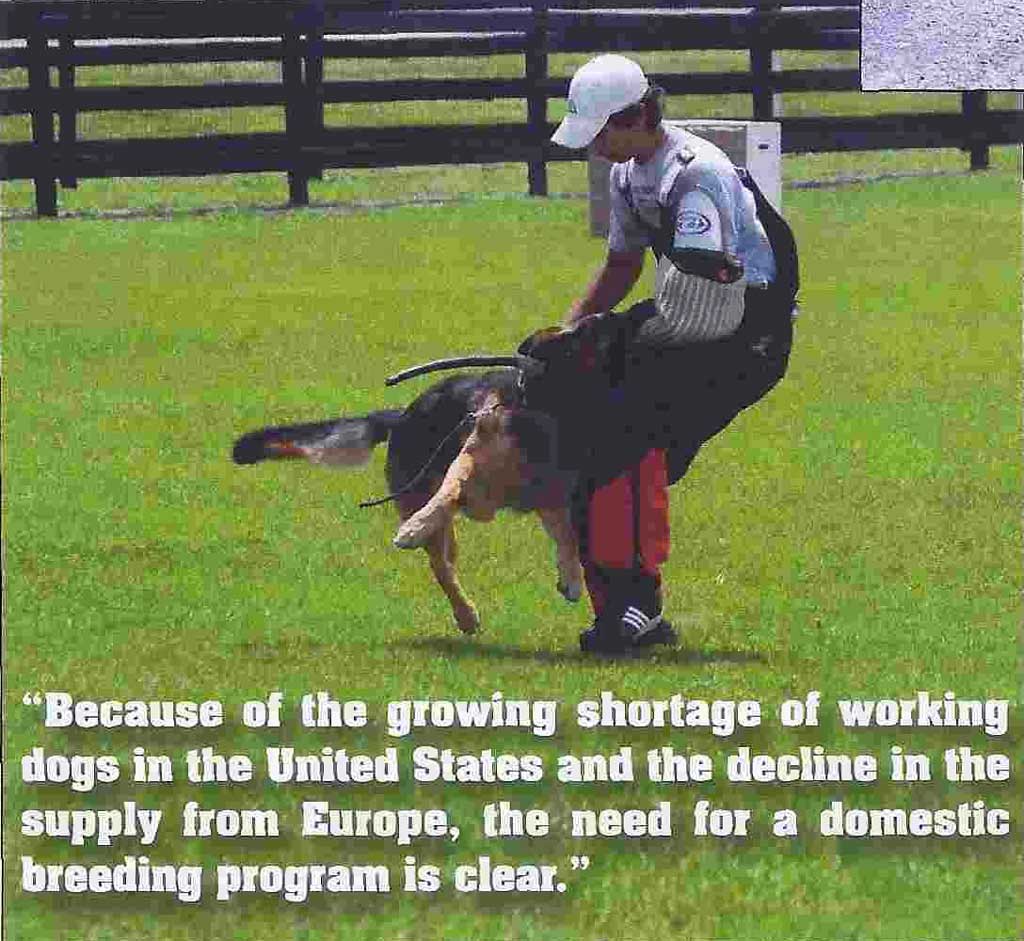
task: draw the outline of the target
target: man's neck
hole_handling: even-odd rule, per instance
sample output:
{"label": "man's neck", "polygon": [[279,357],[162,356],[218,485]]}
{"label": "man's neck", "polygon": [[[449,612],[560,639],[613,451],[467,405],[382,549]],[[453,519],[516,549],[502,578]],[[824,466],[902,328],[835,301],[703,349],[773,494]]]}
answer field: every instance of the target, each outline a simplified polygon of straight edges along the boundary
{"label": "man's neck", "polygon": [[633,156],[637,163],[643,164],[650,160],[665,142],[667,138],[663,125],[659,124],[650,137],[650,141],[645,141],[638,145],[637,151]]}

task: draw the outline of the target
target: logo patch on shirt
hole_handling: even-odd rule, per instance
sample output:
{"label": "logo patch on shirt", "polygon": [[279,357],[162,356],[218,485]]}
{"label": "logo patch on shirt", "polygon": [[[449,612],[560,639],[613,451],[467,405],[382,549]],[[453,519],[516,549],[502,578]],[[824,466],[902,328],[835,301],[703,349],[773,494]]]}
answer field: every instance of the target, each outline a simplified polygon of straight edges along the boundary
{"label": "logo patch on shirt", "polygon": [[695,210],[688,209],[684,209],[678,219],[676,229],[678,234],[685,235],[702,235],[710,231],[712,224],[710,219],[702,213]]}

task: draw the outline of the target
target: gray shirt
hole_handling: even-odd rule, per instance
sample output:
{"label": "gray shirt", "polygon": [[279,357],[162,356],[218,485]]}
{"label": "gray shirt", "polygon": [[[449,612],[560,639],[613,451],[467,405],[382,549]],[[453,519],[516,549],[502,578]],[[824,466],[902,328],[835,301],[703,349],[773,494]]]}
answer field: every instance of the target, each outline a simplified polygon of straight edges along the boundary
{"label": "gray shirt", "polygon": [[611,209],[608,248],[613,251],[627,252],[652,247],[653,239],[648,226],[658,229],[662,226],[662,207],[667,208],[674,228],[673,245],[680,248],[701,248],[732,253],[744,264],[746,282],[761,283],[774,280],[776,272],[775,262],[769,241],[757,216],[753,197],[743,184],[728,157],[714,144],[681,128],[662,125],[667,138],[649,160],[639,164],[635,159],[613,165],[610,178]]}

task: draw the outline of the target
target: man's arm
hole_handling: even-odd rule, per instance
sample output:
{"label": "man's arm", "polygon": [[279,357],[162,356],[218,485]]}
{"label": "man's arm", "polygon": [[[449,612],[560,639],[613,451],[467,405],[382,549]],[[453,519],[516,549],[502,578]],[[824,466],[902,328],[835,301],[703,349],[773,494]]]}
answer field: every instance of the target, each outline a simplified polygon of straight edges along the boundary
{"label": "man's arm", "polygon": [[644,249],[636,251],[609,251],[604,264],[595,277],[584,296],[573,303],[566,318],[566,325],[571,327],[585,317],[610,310],[616,306],[630,291],[638,279],[643,268],[644,260]]}

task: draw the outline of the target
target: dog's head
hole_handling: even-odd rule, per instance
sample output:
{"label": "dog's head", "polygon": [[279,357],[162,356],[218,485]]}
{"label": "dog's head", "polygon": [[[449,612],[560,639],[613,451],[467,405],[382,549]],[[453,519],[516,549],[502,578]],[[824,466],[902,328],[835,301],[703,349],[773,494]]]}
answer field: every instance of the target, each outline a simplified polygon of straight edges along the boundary
{"label": "dog's head", "polygon": [[600,421],[606,404],[624,379],[633,323],[621,315],[604,314],[586,318],[571,329],[545,328],[529,336],[519,348],[519,353],[542,363],[544,368],[521,376],[522,403],[526,409],[552,416],[557,426],[559,449],[557,461],[563,470],[580,469],[587,461],[587,453],[601,437]]}
{"label": "dog's head", "polygon": [[629,315],[601,314],[585,318],[571,328],[545,328],[529,336],[520,346],[518,352],[542,363],[544,368],[523,376],[524,405],[560,417],[567,412],[572,418],[580,410],[587,411],[600,406],[599,396],[622,382],[631,339],[636,329],[636,319]]}
{"label": "dog's head", "polygon": [[581,376],[600,368],[614,358],[617,346],[621,345],[622,339],[621,321],[612,315],[604,314],[586,318],[571,328],[547,327],[533,333],[523,341],[518,349],[520,354],[532,357],[545,365],[544,375],[570,379],[574,376]]}

